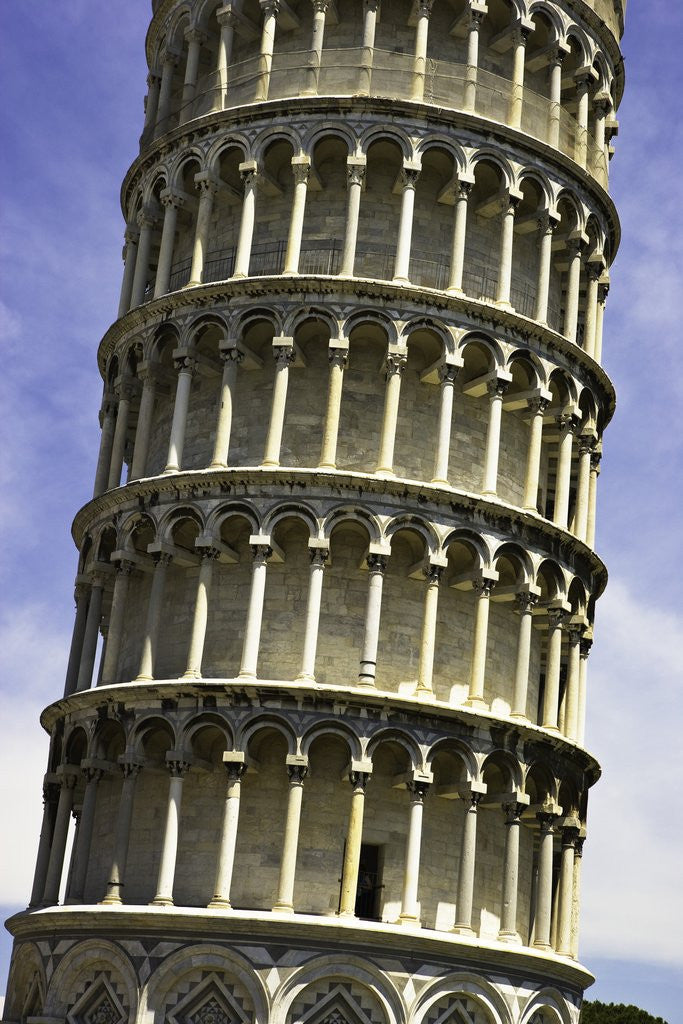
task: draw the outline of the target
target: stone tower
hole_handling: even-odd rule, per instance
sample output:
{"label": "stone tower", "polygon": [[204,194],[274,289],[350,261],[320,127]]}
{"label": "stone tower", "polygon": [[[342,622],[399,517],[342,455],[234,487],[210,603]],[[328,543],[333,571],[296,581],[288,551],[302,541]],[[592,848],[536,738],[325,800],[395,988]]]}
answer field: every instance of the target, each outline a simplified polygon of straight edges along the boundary
{"label": "stone tower", "polygon": [[41,717],[52,741],[44,786],[44,817],[29,908],[9,921],[15,943],[5,1021],[63,1024],[576,1024],[588,973],[577,960],[581,860],[589,790],[600,770],[585,746],[586,670],[596,600],[607,578],[593,547],[601,437],[614,409],[614,391],[600,365],[603,313],[620,228],[606,185],[621,88],[623,0],[381,0],[155,0],[146,44],[150,75],[140,153],[124,179],[125,263],[119,315],[98,346],[104,392],[94,498],[76,514],[76,615],[64,694]]}

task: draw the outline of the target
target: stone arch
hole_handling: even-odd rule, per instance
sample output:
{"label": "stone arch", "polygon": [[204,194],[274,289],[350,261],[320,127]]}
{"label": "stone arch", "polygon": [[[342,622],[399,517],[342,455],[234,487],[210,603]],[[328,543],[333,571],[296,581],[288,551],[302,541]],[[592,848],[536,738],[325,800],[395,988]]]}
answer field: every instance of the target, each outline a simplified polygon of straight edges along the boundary
{"label": "stone arch", "polygon": [[[523,771],[517,758],[508,751],[501,748],[496,748],[487,754],[480,766],[480,779],[488,784],[488,793],[505,792],[523,788]],[[494,789],[495,784],[499,781],[508,786],[508,790]]]}
{"label": "stone arch", "polygon": [[474,568],[478,570],[487,567],[490,563],[490,551],[486,542],[480,534],[466,527],[455,527],[446,534],[441,545],[443,553],[447,553],[450,546],[457,543],[463,544],[470,549],[474,557]]}
{"label": "stone arch", "polygon": [[540,358],[536,353],[522,349],[515,349],[508,356],[505,365],[506,370],[513,373],[513,390],[514,388],[514,369],[517,364],[522,364],[527,370],[529,375],[533,381],[534,387],[541,387],[545,384],[547,375],[545,368]]}
{"label": "stone arch", "polygon": [[380,310],[358,310],[350,315],[344,320],[340,336],[349,339],[351,334],[358,328],[370,324],[380,329],[385,335],[388,344],[398,344],[399,338],[396,325],[392,318]]}
{"label": "stone arch", "polygon": [[246,520],[249,525],[252,534],[257,534],[261,531],[261,527],[257,510],[248,502],[230,502],[219,506],[210,513],[206,522],[205,531],[208,536],[219,537],[222,524],[227,520],[234,517]]}
{"label": "stone arch", "polygon": [[[217,1011],[225,1013],[225,1006],[245,1024],[268,1024],[268,996],[261,981],[249,963],[236,952],[220,945],[206,943],[193,946],[187,946],[166,958],[143,987],[140,1002],[139,1024],[183,1024],[182,1010],[198,1009],[192,1003],[193,996],[200,1007],[213,996],[217,1006]],[[225,1020],[232,1019],[226,1013]]]}
{"label": "stone arch", "polygon": [[503,997],[493,984],[479,977],[463,972],[454,972],[431,983],[424,988],[411,1007],[408,1019],[411,1024],[458,1024],[461,1016],[448,1017],[449,1002],[458,999],[465,1003],[465,1008],[474,1024],[513,1024],[511,1013]]}
{"label": "stone arch", "polygon": [[399,531],[410,531],[420,536],[425,543],[425,555],[435,555],[439,549],[439,541],[434,526],[429,521],[411,513],[403,513],[390,521],[383,533],[390,545],[392,539]]}
{"label": "stone arch", "polygon": [[341,739],[346,745],[348,749],[349,759],[360,760],[363,754],[361,741],[355,731],[349,726],[342,722],[332,721],[323,721],[308,728],[301,737],[300,742],[301,753],[307,756],[313,744],[322,737],[333,735]]}
{"label": "stone arch", "polygon": [[524,1009],[520,1019],[520,1024],[571,1024],[572,1019],[566,1004],[566,1000],[556,988],[548,987],[531,996]]}
{"label": "stone arch", "polygon": [[302,1024],[306,1022],[323,1024],[324,1018],[318,1019],[309,1012],[297,1015],[297,1009],[302,1002],[315,1006],[319,994],[325,999],[338,981],[345,986],[345,990],[365,1014],[365,1019],[356,1017],[365,1024],[405,1024],[406,1016],[404,1001],[390,978],[370,961],[352,955],[343,956],[332,954],[315,958],[289,976],[276,992],[273,1001],[272,1024]]}
{"label": "stone arch", "polygon": [[205,154],[199,146],[193,145],[181,149],[176,157],[170,164],[168,172],[168,181],[169,187],[182,189],[184,182],[184,176],[189,165],[196,164],[199,171],[206,170],[206,159]]}
{"label": "stone arch", "polygon": [[286,316],[283,326],[283,335],[288,336],[296,336],[297,332],[310,321],[319,321],[327,327],[330,333],[330,338],[336,337],[339,333],[339,320],[327,308],[315,306],[308,306],[302,309],[295,309]]}
{"label": "stone arch", "polygon": [[272,329],[272,335],[280,335],[284,333],[282,320],[279,313],[275,310],[264,307],[252,307],[239,313],[231,320],[229,333],[234,335],[241,340],[248,332],[250,328],[266,322]]}
{"label": "stone arch", "polygon": [[423,755],[417,743],[409,733],[395,727],[387,726],[372,733],[367,742],[365,754],[371,760],[379,747],[387,743],[394,744],[401,748],[409,759],[412,769],[419,771],[423,766]]}
{"label": "stone arch", "polygon": [[100,1006],[109,1004],[109,1018],[120,1024],[131,1024],[135,1021],[138,1002],[138,988],[134,969],[128,957],[117,943],[103,939],[93,939],[75,944],[65,955],[55,970],[49,983],[44,1012],[47,1016],[64,1018],[70,1024],[89,1024],[89,1013]]}
{"label": "stone arch", "polygon": [[188,503],[177,507],[173,507],[163,513],[159,523],[158,534],[160,542],[172,542],[174,534],[180,524],[186,520],[194,524],[198,532],[202,532],[204,525],[203,512],[198,508]]}
{"label": "stone arch", "polygon": [[70,765],[79,765],[84,758],[88,756],[90,743],[90,738],[85,728],[81,725],[77,725],[65,732],[64,741],[64,763]]}
{"label": "stone arch", "polygon": [[200,733],[207,729],[213,729],[222,735],[225,750],[234,749],[234,730],[226,717],[217,713],[206,711],[189,719],[179,731],[180,737],[180,749],[192,751]]}
{"label": "stone arch", "polygon": [[261,526],[265,536],[272,536],[279,523],[291,518],[303,522],[308,529],[310,540],[318,535],[318,522],[314,511],[307,504],[298,502],[278,505],[268,511],[265,516]]}
{"label": "stone arch", "polygon": [[7,998],[3,1012],[3,1018],[9,1022],[22,1022],[29,1016],[40,1016],[44,1005],[47,986],[45,971],[38,948],[34,942],[16,942],[11,961],[7,991]]}
{"label": "stone arch", "polygon": [[123,722],[113,718],[97,720],[92,740],[92,752],[93,756],[112,763],[116,763],[119,756],[125,753],[127,742],[126,731]]}
{"label": "stone arch", "polygon": [[235,749],[246,752],[252,738],[260,731],[266,729],[271,729],[281,734],[287,745],[288,753],[293,754],[298,751],[298,739],[288,719],[273,712],[265,713],[257,711],[238,725],[235,735]]}
{"label": "stone arch", "polygon": [[394,126],[378,124],[368,127],[362,134],[359,141],[359,152],[367,156],[369,148],[375,143],[384,141],[394,142],[400,149],[405,160],[409,160],[413,155],[413,145],[407,134]]}
{"label": "stone arch", "polygon": [[152,713],[137,721],[131,731],[129,738],[129,749],[131,753],[140,755],[163,764],[163,756],[159,757],[160,751],[175,749],[177,741],[177,734],[175,725],[168,716],[163,718]]}
{"label": "stone arch", "polygon": [[227,137],[222,134],[219,137],[211,146],[207,152],[205,158],[206,168],[213,174],[218,174],[220,170],[220,165],[221,157],[227,152],[233,149],[241,151],[243,163],[251,158],[250,145],[248,137],[242,133],[238,132],[231,132]]}
{"label": "stone arch", "polygon": [[551,559],[544,559],[536,569],[535,580],[536,585],[541,588],[541,601],[563,600],[565,595],[565,580],[563,572],[557,563]]}
{"label": "stone arch", "polygon": [[425,755],[425,763],[428,768],[432,768],[434,761],[442,755],[446,755],[459,761],[466,774],[467,782],[475,781],[479,771],[476,758],[472,749],[465,741],[452,737],[445,737],[439,739],[432,744]]}
{"label": "stone arch", "polygon": [[401,329],[401,340],[409,346],[411,335],[420,330],[425,330],[430,332],[439,338],[443,346],[443,356],[454,353],[454,341],[452,332],[446,323],[440,319],[430,316],[418,316],[406,322]]}
{"label": "stone arch", "polygon": [[318,143],[329,138],[334,138],[345,142],[348,147],[348,155],[355,154],[358,144],[357,135],[350,126],[333,121],[316,121],[315,125],[302,136],[301,147],[304,153],[312,157]]}
{"label": "stone arch", "polygon": [[220,313],[216,312],[214,313],[200,312],[185,324],[182,334],[182,344],[191,349],[195,348],[202,331],[208,327],[216,327],[223,332],[223,340],[228,339],[229,333],[227,318]]}
{"label": "stone arch", "polygon": [[478,330],[465,333],[459,340],[457,346],[458,353],[464,357],[468,347],[475,345],[486,350],[489,354],[489,368],[491,369],[504,367],[505,359],[502,347],[498,341],[493,337]]}
{"label": "stone arch", "polygon": [[[127,517],[122,523],[119,529],[119,546],[125,550],[132,552],[137,551],[146,554],[147,544],[152,542],[157,537],[157,524],[153,517],[147,513],[135,512]],[[144,534],[145,538],[150,537],[142,541],[138,539]]]}
{"label": "stone arch", "polygon": [[379,542],[381,535],[381,525],[375,516],[366,509],[352,505],[342,504],[330,509],[322,524],[320,532],[323,538],[330,539],[332,534],[338,527],[347,522],[358,523],[367,533],[369,542]]}

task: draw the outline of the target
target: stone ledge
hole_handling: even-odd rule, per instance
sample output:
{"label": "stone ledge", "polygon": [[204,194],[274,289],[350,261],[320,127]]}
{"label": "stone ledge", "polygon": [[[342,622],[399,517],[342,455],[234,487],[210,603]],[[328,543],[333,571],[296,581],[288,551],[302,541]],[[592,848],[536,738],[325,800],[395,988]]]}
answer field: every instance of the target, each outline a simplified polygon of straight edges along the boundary
{"label": "stone ledge", "polygon": [[594,976],[579,963],[550,953],[457,935],[400,925],[299,914],[288,915],[256,910],[210,910],[203,908],[159,908],[145,905],[113,907],[57,907],[16,914],[6,922],[6,928],[19,940],[56,937],[61,934],[76,937],[81,930],[88,938],[102,933],[108,937],[130,935],[138,939],[141,935],[186,936],[196,943],[198,931],[202,938],[272,944],[281,943],[287,947],[310,947],[320,954],[330,948],[367,956],[370,950],[379,958],[400,955],[442,965],[452,970],[455,964],[463,963],[474,969],[509,974],[511,979],[530,980],[545,984],[552,979],[582,991],[594,982]]}

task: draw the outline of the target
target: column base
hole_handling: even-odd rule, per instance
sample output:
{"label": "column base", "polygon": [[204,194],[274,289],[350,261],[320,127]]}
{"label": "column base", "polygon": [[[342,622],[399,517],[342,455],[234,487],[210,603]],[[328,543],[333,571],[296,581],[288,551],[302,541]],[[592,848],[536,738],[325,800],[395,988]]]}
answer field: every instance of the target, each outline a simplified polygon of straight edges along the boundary
{"label": "column base", "polygon": [[196,287],[201,286],[202,282],[200,281],[189,281],[183,288],[182,290],[185,290]]}
{"label": "column base", "polygon": [[509,300],[495,300],[493,304],[499,309],[504,311],[515,312],[515,308],[514,307]]}
{"label": "column base", "polygon": [[108,906],[112,906],[123,905],[123,902],[121,898],[117,896],[105,896],[105,898],[100,901],[98,905]]}
{"label": "column base", "polygon": [[264,460],[261,464],[261,468],[279,468],[280,462],[276,460]]}
{"label": "column base", "polygon": [[166,897],[160,896],[154,898],[148,905],[152,906],[167,907],[174,907],[174,902],[172,897]]}
{"label": "column base", "polygon": [[442,478],[435,477],[429,482],[434,485],[451,487],[449,480]]}
{"label": "column base", "polygon": [[391,479],[395,478],[396,474],[392,468],[377,467],[374,474],[377,477],[384,479]]}
{"label": "column base", "polygon": [[149,675],[138,675],[134,681],[137,682],[149,682],[153,681],[153,676]]}
{"label": "column base", "polygon": [[561,731],[557,725],[545,724],[544,722],[540,727],[544,730],[561,736]]}
{"label": "column base", "polygon": [[429,701],[434,699],[434,693],[432,688],[424,686],[418,684],[415,689],[414,696],[418,699],[424,701]]}
{"label": "column base", "polygon": [[476,933],[472,927],[467,925],[462,925],[456,924],[450,931],[454,934],[469,937],[476,937]]}
{"label": "column base", "polygon": [[410,281],[408,277],[402,277],[396,276],[392,278],[392,284],[399,284],[410,285]]}
{"label": "column base", "polygon": [[247,680],[256,680],[257,676],[255,672],[250,672],[240,671],[237,677],[238,679]]}
{"label": "column base", "polygon": [[448,287],[445,292],[449,295],[457,297],[464,297],[466,293],[461,287]]}
{"label": "column base", "polygon": [[226,910],[232,909],[230,901],[222,898],[214,897],[207,906],[207,909],[211,909]]}
{"label": "column base", "polygon": [[319,463],[317,468],[323,470],[336,470],[336,463]]}
{"label": "column base", "polygon": [[294,682],[314,683],[316,682],[314,674],[302,673],[295,678]]}
{"label": "column base", "polygon": [[517,712],[511,712],[509,716],[511,718],[523,722],[528,723],[529,720],[525,713]]}
{"label": "column base", "polygon": [[489,705],[483,698],[476,697],[472,698],[468,698],[464,703],[464,706],[478,710],[489,710]]}
{"label": "column base", "polygon": [[374,678],[368,679],[359,678],[357,685],[359,688],[372,689],[376,689],[376,684]]}
{"label": "column base", "polygon": [[208,468],[214,470],[225,469],[229,468],[227,462],[213,461]]}
{"label": "column base", "polygon": [[290,277],[299,276],[299,270],[286,269],[282,271],[281,276],[286,277]]}
{"label": "column base", "polygon": [[201,672],[199,672],[192,670],[187,670],[180,678],[186,680],[198,680],[202,678]]}
{"label": "column base", "polygon": [[416,916],[412,915],[407,915],[401,914],[395,923],[399,925],[418,928],[422,928],[420,919]]}
{"label": "column base", "polygon": [[517,945],[522,945],[522,940],[517,932],[500,931],[498,935],[498,941],[506,944]]}
{"label": "column base", "polygon": [[167,465],[163,471],[161,475],[171,475],[176,474],[180,472],[179,467],[169,466]]}
{"label": "column base", "polygon": [[554,950],[550,943],[543,943],[535,942],[532,944],[532,948],[546,952]]}
{"label": "column base", "polygon": [[293,905],[289,904],[281,903],[276,903],[272,908],[272,913],[283,913],[292,914],[294,913],[294,909]]}

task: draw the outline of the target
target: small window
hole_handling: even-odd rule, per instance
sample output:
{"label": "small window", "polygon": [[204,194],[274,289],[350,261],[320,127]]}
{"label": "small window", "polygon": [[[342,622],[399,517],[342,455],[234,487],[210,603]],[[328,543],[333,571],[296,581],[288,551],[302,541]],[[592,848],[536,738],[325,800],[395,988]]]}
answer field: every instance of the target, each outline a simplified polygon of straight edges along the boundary
{"label": "small window", "polygon": [[381,846],[362,843],[361,848],[358,881],[355,906],[355,913],[358,918],[369,920],[380,920],[381,892],[383,887],[381,883],[383,852]]}

